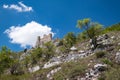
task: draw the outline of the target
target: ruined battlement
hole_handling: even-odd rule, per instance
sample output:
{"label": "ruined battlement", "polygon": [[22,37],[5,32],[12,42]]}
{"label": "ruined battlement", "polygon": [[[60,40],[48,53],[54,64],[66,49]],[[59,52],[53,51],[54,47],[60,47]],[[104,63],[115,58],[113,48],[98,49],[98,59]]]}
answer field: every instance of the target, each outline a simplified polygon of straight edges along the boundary
{"label": "ruined battlement", "polygon": [[40,36],[38,36],[35,47],[42,47],[44,43],[51,41],[52,41],[52,34],[51,33],[47,35],[45,34],[43,37],[42,39]]}
{"label": "ruined battlement", "polygon": [[45,43],[51,41],[52,41],[52,34],[47,34],[49,35],[44,35],[42,39],[40,40]]}

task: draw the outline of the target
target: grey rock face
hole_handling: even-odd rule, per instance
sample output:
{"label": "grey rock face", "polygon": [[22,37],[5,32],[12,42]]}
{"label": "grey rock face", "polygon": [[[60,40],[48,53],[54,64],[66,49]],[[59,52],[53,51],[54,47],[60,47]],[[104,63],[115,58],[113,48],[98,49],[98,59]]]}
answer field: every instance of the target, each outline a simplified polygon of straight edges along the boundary
{"label": "grey rock face", "polygon": [[106,70],[107,69],[107,65],[105,64],[98,64],[94,65],[94,67],[90,69],[89,70],[86,74],[86,76],[81,78],[80,80],[97,80],[98,77],[101,72]]}
{"label": "grey rock face", "polygon": [[59,56],[55,57],[54,57],[51,59],[45,64],[44,63],[44,67],[42,68],[47,68],[51,67],[55,65],[58,65],[65,62],[69,62],[73,60],[74,61],[78,59],[80,59],[86,57],[90,55],[92,55],[93,52],[90,50],[87,51],[79,53],[75,53],[64,55]]}
{"label": "grey rock face", "polygon": [[98,47],[97,45],[97,50],[109,50],[111,46],[112,49],[113,44],[114,36],[111,37],[106,34],[103,35],[101,35],[97,37],[97,43]]}

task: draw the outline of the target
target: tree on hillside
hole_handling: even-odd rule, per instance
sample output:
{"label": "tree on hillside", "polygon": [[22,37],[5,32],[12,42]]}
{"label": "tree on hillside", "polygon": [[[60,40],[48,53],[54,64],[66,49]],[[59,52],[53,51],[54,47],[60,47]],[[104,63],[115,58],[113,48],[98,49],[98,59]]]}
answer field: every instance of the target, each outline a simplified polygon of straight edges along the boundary
{"label": "tree on hillside", "polygon": [[52,42],[48,42],[44,44],[44,48],[45,46],[44,50],[44,54],[46,58],[46,60],[48,60],[53,57],[55,53],[55,49],[56,49],[53,43]]}
{"label": "tree on hillside", "polygon": [[0,48],[0,73],[1,73],[5,72],[3,71],[9,68],[11,68],[11,67],[15,60],[14,59],[14,53],[9,49],[5,46],[2,46],[1,50]]}
{"label": "tree on hillside", "polygon": [[65,47],[69,48],[73,46],[76,42],[76,37],[74,33],[72,32],[67,33],[64,37],[63,42],[63,43],[65,46]]}
{"label": "tree on hillside", "polygon": [[5,69],[10,67],[10,60],[11,62],[10,55],[10,50],[5,46],[3,46],[0,51],[0,73],[3,73]]}
{"label": "tree on hillside", "polygon": [[[29,57],[28,55],[25,59],[25,64],[28,65],[29,61],[30,60],[31,60],[31,64],[34,65],[35,64],[39,64],[40,60],[42,57],[43,53],[43,49],[39,47],[35,49],[31,52],[31,56]],[[31,57],[31,58],[30,59],[30,57]],[[27,66],[26,65],[26,67],[27,67]]]}
{"label": "tree on hillside", "polygon": [[89,18],[86,18],[82,20],[78,20],[77,23],[77,27],[81,29],[85,29],[84,30],[86,34],[91,40],[91,44],[93,45],[93,49],[95,49],[97,47],[97,43],[96,36],[99,35],[102,29],[102,25],[98,23],[92,22],[91,21]]}
{"label": "tree on hillside", "polygon": [[80,42],[83,41],[89,37],[86,36],[86,32],[81,32],[83,33],[78,33],[76,37],[76,42]]}
{"label": "tree on hillside", "polygon": [[76,42],[76,37],[74,33],[72,32],[68,32],[70,33],[67,33],[61,41],[62,46],[60,47],[59,48],[62,53],[69,53],[70,49]]}

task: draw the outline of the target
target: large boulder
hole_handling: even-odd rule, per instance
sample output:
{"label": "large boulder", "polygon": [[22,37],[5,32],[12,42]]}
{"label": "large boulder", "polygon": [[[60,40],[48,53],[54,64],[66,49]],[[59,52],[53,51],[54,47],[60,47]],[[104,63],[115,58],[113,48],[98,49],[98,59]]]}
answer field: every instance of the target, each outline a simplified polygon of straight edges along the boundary
{"label": "large boulder", "polygon": [[39,70],[41,68],[38,66],[36,66],[28,69],[29,71],[29,72],[33,73],[31,72],[35,72]]}

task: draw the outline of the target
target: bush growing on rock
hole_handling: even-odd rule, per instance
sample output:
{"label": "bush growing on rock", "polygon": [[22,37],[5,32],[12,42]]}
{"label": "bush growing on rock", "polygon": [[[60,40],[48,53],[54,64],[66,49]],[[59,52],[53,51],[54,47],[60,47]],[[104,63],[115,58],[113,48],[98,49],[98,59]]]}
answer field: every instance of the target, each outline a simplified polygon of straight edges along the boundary
{"label": "bush growing on rock", "polygon": [[108,59],[102,59],[103,64],[104,63],[112,66],[114,64]]}
{"label": "bush growing on rock", "polygon": [[106,52],[104,51],[100,51],[95,53],[97,58],[101,58],[105,56],[106,54]]}
{"label": "bush growing on rock", "polygon": [[84,30],[84,32],[77,34],[76,39],[77,44],[78,43],[87,39],[89,38],[86,36],[86,32]]}
{"label": "bush growing on rock", "polygon": [[64,37],[63,41],[63,45],[67,48],[69,48],[73,46],[76,42],[76,37],[74,33],[72,32],[67,33]]}

